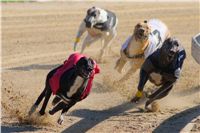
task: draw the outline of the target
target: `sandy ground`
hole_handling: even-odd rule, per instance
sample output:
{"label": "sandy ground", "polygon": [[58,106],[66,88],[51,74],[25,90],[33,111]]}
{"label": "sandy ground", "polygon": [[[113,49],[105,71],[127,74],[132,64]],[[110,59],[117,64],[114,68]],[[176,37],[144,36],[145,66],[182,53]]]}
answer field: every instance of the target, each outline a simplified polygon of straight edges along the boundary
{"label": "sandy ground", "polygon": [[[107,2],[64,2],[34,3],[2,3],[2,86],[1,91],[2,95],[1,100],[2,108],[1,124],[2,132],[67,132],[71,133],[86,132],[99,132],[103,133],[112,132],[121,132],[146,133],[153,132],[157,133],[170,132],[170,133],[179,132],[189,123],[193,122],[190,132],[200,132],[200,119],[196,117],[200,116],[200,96],[199,92],[200,88],[200,81],[199,76],[200,68],[191,56],[191,37],[200,32],[200,18],[199,3],[174,3],[155,3],[123,2],[117,3]],[[79,25],[84,16],[87,9],[94,5],[115,11],[119,19],[118,34],[112,45],[112,53],[106,54],[105,63],[100,64],[102,73],[96,76],[94,83],[93,91],[87,99],[79,103],[69,110],[65,118],[64,124],[60,126],[56,123],[59,113],[54,116],[45,115],[44,117],[38,117],[36,113],[30,118],[27,117],[27,112],[42,90],[44,86],[45,77],[48,71],[62,63],[72,52],[72,45]],[[122,85],[113,85],[113,81],[118,80],[122,75],[118,74],[113,68],[116,61],[119,56],[119,49],[126,38],[132,33],[134,25],[138,22],[149,18],[158,18],[164,21],[168,26],[172,35],[180,39],[187,52],[187,56],[181,78],[177,83],[169,96],[159,101],[161,111],[156,113],[145,113],[140,111],[137,107],[143,107],[143,104],[137,105],[129,103],[129,100],[136,90],[138,79],[138,72],[133,75],[131,79],[127,81]],[[86,54],[95,58],[98,55],[101,45],[99,41],[90,47],[85,52]],[[146,87],[153,87],[149,82]],[[185,130],[182,132],[189,132],[189,130]],[[50,107],[50,103],[47,112]]]}

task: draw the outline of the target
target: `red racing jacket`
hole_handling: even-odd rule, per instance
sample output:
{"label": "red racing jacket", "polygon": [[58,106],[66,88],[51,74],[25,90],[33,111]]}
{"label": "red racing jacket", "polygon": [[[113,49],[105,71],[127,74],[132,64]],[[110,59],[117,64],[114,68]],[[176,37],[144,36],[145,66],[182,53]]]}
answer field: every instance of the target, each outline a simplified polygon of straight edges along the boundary
{"label": "red racing jacket", "polygon": [[[60,87],[60,79],[63,73],[65,72],[74,66],[78,62],[80,58],[85,57],[86,57],[85,55],[77,53],[73,53],[75,54],[71,54],[67,60],[65,60],[63,66],[60,67],[49,80],[49,82],[51,89],[53,93],[54,96]],[[91,90],[92,86],[92,82],[94,78],[94,75],[100,73],[100,68],[93,59],[94,63],[94,68],[89,78],[89,80],[85,90],[84,91],[81,96],[81,100],[87,97],[89,94]]]}

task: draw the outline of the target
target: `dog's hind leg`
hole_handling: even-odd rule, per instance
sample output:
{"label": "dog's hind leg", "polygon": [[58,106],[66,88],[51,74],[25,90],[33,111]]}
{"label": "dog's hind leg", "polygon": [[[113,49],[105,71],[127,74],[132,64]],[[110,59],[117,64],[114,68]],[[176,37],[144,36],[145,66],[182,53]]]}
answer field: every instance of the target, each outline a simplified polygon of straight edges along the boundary
{"label": "dog's hind leg", "polygon": [[53,99],[52,104],[54,106],[62,99],[57,96]]}
{"label": "dog's hind leg", "polygon": [[45,114],[45,110],[48,102],[52,93],[50,86],[46,86],[49,88],[45,88],[48,90],[46,92],[44,101],[42,107],[39,112],[41,114],[39,115],[44,115]]}
{"label": "dog's hind leg", "polygon": [[64,107],[65,109],[66,103],[64,103],[63,101],[59,103],[51,110],[49,112],[50,115],[53,115],[60,110],[62,110]]}
{"label": "dog's hind leg", "polygon": [[29,113],[29,116],[36,111],[36,110],[38,106],[41,102],[45,96],[46,90],[46,88],[45,88],[40,95],[36,101],[32,106],[31,109],[30,108],[28,115]]}
{"label": "dog's hind leg", "polygon": [[49,83],[49,80],[58,69],[62,67],[62,65],[59,66],[48,73],[46,80],[45,87],[44,89],[36,101],[32,106],[29,112],[28,111],[29,116],[33,113],[34,113],[38,106],[41,102],[45,96],[48,91],[51,91]]}
{"label": "dog's hind leg", "polygon": [[58,103],[53,109],[49,111],[49,114],[52,115],[59,111],[59,110],[63,109],[62,113],[64,113],[68,111],[70,107],[71,108],[76,102],[72,101],[70,101],[67,103],[66,103],[62,101],[63,102]]}

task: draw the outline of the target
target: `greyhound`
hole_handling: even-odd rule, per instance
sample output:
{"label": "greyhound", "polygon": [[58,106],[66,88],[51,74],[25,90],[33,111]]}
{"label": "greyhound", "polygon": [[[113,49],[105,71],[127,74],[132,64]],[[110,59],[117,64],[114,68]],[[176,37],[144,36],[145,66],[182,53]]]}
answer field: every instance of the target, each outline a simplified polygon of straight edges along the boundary
{"label": "greyhound", "polygon": [[138,86],[138,90],[135,96],[133,97],[131,101],[137,103],[142,96],[143,94],[143,89],[145,85],[148,80],[157,86],[160,86],[160,88],[156,89],[153,93],[147,96],[148,99],[145,105],[145,108],[148,109],[148,105],[149,105],[154,101],[162,98],[168,95],[168,94],[177,80],[180,78],[181,71],[183,64],[184,61],[186,57],[186,53],[184,49],[181,45],[179,41],[175,38],[171,37],[164,41],[163,46],[156,51],[145,60],[140,71],[140,78]]}
{"label": "greyhound", "polygon": [[107,47],[110,49],[111,41],[116,37],[117,33],[116,28],[117,28],[118,20],[115,14],[116,13],[110,12],[112,11],[102,9],[97,7],[92,7],[87,10],[87,13],[84,19],[80,25],[76,37],[74,44],[74,51],[76,51],[78,43],[80,42],[80,39],[83,34],[83,33],[87,31],[87,35],[84,40],[82,44],[81,52],[79,53],[83,53],[86,47],[86,46],[90,46],[93,43],[100,39],[101,39],[103,48],[102,46],[99,57],[99,61],[101,62],[104,55],[105,51]]}
{"label": "greyhound", "polygon": [[45,114],[45,110],[52,93],[56,95],[56,96],[53,100],[52,104],[54,107],[53,109],[49,111],[49,114],[52,115],[56,113],[57,111],[62,110],[61,114],[58,120],[58,123],[61,124],[63,123],[63,115],[74,105],[79,101],[84,100],[82,99],[86,98],[90,91],[92,85],[92,81],[94,77],[94,74],[99,73],[99,69],[97,64],[91,59],[84,56],[80,54],[72,54],[66,62],[62,65],[56,68],[49,72],[46,78],[46,84],[44,89],[36,101],[31,108],[29,112],[29,116],[30,115],[36,110],[38,106],[44,98],[45,98],[42,106],[39,112],[40,116]]}
{"label": "greyhound", "polygon": [[130,62],[131,63],[131,67],[125,75],[121,78],[119,82],[123,82],[130,78],[131,75],[139,69],[146,58],[159,48],[160,48],[165,40],[170,37],[170,33],[168,28],[161,20],[155,19],[151,19],[148,21],[146,20],[137,24],[134,29],[132,36],[128,37],[128,38],[122,46],[120,52],[121,56],[120,57],[117,61],[115,67],[115,69],[120,73],[122,73],[123,69],[123,68],[127,62]]}

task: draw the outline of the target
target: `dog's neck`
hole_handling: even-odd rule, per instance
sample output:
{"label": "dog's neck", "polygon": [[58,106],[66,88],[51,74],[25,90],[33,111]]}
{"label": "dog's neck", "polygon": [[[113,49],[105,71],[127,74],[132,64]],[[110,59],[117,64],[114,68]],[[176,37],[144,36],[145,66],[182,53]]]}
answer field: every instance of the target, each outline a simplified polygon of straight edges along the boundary
{"label": "dog's neck", "polygon": [[149,43],[148,39],[143,41],[138,40],[137,41],[133,35],[131,38],[131,42],[130,40],[128,47],[128,52],[130,55],[143,54]]}
{"label": "dog's neck", "polygon": [[73,84],[70,88],[68,92],[67,91],[67,95],[69,98],[73,96],[71,95],[74,95],[83,84],[86,80],[87,79],[82,78],[82,77],[77,75],[77,76]]}

